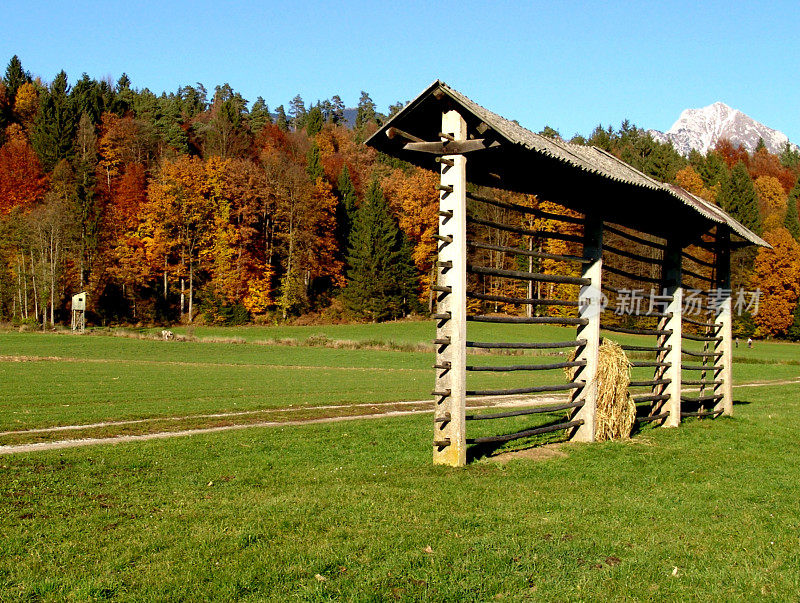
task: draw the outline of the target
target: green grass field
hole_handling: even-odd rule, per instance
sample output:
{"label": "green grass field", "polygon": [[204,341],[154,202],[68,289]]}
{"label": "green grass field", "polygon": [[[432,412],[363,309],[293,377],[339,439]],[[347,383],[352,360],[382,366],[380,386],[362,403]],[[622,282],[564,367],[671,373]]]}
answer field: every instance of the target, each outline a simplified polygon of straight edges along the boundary
{"label": "green grass field", "polygon": [[[0,456],[0,601],[383,600],[795,600],[800,592],[800,470],[794,458],[800,414],[800,389],[796,384],[737,388],[734,418],[687,421],[676,430],[648,429],[625,442],[533,449],[547,460],[522,458],[503,463],[482,456],[460,471],[430,466],[430,414],[296,426],[259,427],[169,439]],[[386,325],[194,330],[195,341],[167,342],[136,338],[0,332],[0,445],[50,440],[224,425],[256,419],[290,419],[353,413],[333,407],[427,399],[432,385],[431,351],[421,351],[432,336],[431,323],[402,322]],[[759,342],[754,349],[737,349],[733,373],[737,383],[798,379],[799,346]],[[19,431],[125,419],[142,423],[25,435]],[[570,330],[539,327],[530,339],[568,339]],[[518,363],[516,356],[475,356],[474,363]],[[475,339],[504,339],[504,331],[470,329]],[[481,428],[502,431],[523,426],[522,418]],[[264,345],[255,342],[290,338],[292,345]],[[209,418],[210,414],[249,412],[243,417]]]}

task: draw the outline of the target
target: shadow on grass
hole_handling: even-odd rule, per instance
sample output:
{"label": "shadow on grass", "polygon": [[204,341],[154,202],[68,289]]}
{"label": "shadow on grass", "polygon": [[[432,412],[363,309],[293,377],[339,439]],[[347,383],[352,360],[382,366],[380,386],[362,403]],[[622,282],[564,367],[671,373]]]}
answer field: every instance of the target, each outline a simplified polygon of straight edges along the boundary
{"label": "shadow on grass", "polygon": [[[531,449],[556,442],[565,441],[570,438],[561,436],[559,431],[542,434],[522,436],[505,441],[470,444],[467,450],[467,463],[473,462],[493,456],[498,453]],[[530,428],[531,429],[536,429],[554,426],[564,423],[566,421],[562,418]],[[527,430],[523,430],[509,434],[509,436],[523,433]],[[513,442],[513,447],[509,447],[509,442]],[[501,436],[506,434],[497,434]]]}

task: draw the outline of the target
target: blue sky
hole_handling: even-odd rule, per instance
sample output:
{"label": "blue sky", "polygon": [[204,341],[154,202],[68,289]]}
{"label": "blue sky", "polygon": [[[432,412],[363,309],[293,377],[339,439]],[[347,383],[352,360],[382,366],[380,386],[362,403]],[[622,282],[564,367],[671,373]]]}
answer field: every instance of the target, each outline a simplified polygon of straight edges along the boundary
{"label": "blue sky", "polygon": [[624,117],[643,128],[668,129],[684,108],[705,106],[719,99],[800,142],[800,2],[530,2],[414,2],[211,2],[203,0],[188,2],[20,2],[4,5],[0,57],[4,67],[13,54],[19,55],[25,68],[48,82],[63,67],[73,84],[83,71],[96,78],[128,74],[136,88],[146,87],[158,93],[201,81],[209,90],[226,82],[251,102],[260,94],[272,109],[300,93],[307,104],[339,94],[349,107],[357,103],[361,90],[367,90],[382,112],[393,102],[409,100],[438,77],[486,107],[536,131],[549,124],[568,137],[576,133],[589,134],[597,123],[618,125]]}

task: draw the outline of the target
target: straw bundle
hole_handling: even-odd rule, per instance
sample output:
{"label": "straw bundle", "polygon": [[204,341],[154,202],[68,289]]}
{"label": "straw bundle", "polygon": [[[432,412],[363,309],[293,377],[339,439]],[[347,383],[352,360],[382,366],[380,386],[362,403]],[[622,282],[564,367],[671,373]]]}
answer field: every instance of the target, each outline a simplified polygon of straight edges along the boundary
{"label": "straw bundle", "polygon": [[[597,377],[596,441],[604,441],[629,437],[635,421],[636,407],[628,391],[631,365],[624,351],[619,344],[604,338],[599,348],[599,355]],[[575,369],[570,369],[569,378],[573,377]]]}

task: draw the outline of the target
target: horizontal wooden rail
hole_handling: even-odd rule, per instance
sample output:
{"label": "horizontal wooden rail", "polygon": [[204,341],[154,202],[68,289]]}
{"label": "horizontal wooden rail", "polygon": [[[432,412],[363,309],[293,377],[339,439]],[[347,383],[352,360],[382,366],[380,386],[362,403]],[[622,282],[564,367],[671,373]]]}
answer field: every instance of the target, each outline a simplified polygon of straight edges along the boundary
{"label": "horizontal wooden rail", "polygon": [[607,251],[613,254],[635,260],[643,263],[663,265],[663,259],[654,258],[650,258],[628,251],[607,246],[603,246],[603,252]]}
{"label": "horizontal wooden rail", "polygon": [[481,266],[467,265],[467,272],[477,274],[524,280],[579,285],[587,285],[591,284],[591,280],[586,278],[560,275],[553,275],[512,270],[499,269]]}
{"label": "horizontal wooden rail", "polygon": [[686,317],[682,317],[682,321],[690,324],[712,328],[720,328],[722,325],[719,323],[704,322]]}
{"label": "horizontal wooden rail", "polygon": [[482,203],[519,212],[525,214],[537,216],[544,219],[559,221],[573,224],[584,225],[585,219],[581,218],[547,212],[534,208],[514,203],[501,201],[467,192],[465,196],[469,199]]}
{"label": "horizontal wooden rail", "polygon": [[671,379],[651,379],[653,380],[631,381],[630,380],[629,387],[651,387],[659,385],[666,385],[671,383]]}
{"label": "horizontal wooden rail", "polygon": [[584,325],[588,324],[588,319],[573,317],[522,317],[500,316],[468,315],[465,320],[472,322],[508,324],[545,324],[568,325]]}
{"label": "horizontal wooden rail", "polygon": [[671,397],[666,394],[649,394],[643,395],[632,396],[632,400],[636,403],[646,402],[661,401],[667,400]]}
{"label": "horizontal wooden rail", "polygon": [[682,385],[697,386],[721,385],[725,382],[722,380],[711,380],[702,379],[698,380],[681,380]]}
{"label": "horizontal wooden rail", "polygon": [[620,333],[642,335],[652,335],[656,336],[661,335],[671,335],[673,331],[670,329],[642,329],[622,327],[601,324],[600,328],[603,330]]}
{"label": "horizontal wooden rail", "polygon": [[579,307],[580,303],[576,300],[565,300],[542,298],[520,298],[508,296],[483,294],[479,293],[474,293],[467,291],[467,298],[493,302],[506,303],[520,305],[564,306],[575,307]]}
{"label": "horizontal wooden rail", "polygon": [[466,221],[468,223],[485,226],[507,232],[512,232],[518,234],[539,238],[546,238],[571,242],[582,243],[583,241],[581,236],[554,232],[550,231],[534,230],[468,216]]}
{"label": "horizontal wooden rail", "polygon": [[482,241],[468,240],[467,246],[479,249],[502,252],[517,255],[528,257],[533,257],[543,259],[550,259],[558,261],[586,263],[590,263],[595,260],[584,258],[579,256],[562,254],[555,254],[512,247],[498,245],[487,243]]}
{"label": "horizontal wooden rail", "polygon": [[606,223],[604,223],[604,229],[609,232],[611,232],[629,240],[636,242],[642,245],[662,250],[666,250],[666,245],[644,239],[632,234],[625,232]]}
{"label": "horizontal wooden rail", "polygon": [[499,436],[494,436],[482,437],[471,439],[467,439],[467,444],[497,443],[510,441],[530,436],[577,427],[584,424],[584,420],[581,419],[564,423],[538,428],[526,430],[510,434]]}
{"label": "horizontal wooden rail", "polygon": [[723,355],[722,352],[695,352],[683,349],[681,354],[685,354],[689,356],[696,357],[719,357]]}
{"label": "horizontal wooden rail", "polygon": [[682,256],[687,259],[700,265],[712,268],[716,268],[715,264],[706,261],[691,255],[686,252],[682,252]]}
{"label": "horizontal wooden rail", "polygon": [[611,266],[603,264],[603,270],[608,272],[625,277],[631,280],[644,282],[649,283],[661,283],[661,278],[647,277],[630,273],[623,270],[615,268]]}
{"label": "horizontal wooden rail", "polygon": [[687,275],[693,278],[707,282],[712,283],[716,280],[714,278],[701,275],[700,274],[686,269],[682,269],[682,274]]}
{"label": "horizontal wooden rail", "polygon": [[528,409],[524,409],[498,413],[486,414],[466,415],[464,420],[486,420],[545,413],[554,412],[574,408],[579,408],[584,406],[584,400],[549,406],[542,406]]}
{"label": "horizontal wooden rail", "polygon": [[710,342],[722,341],[724,339],[720,336],[715,337],[709,336],[695,335],[690,333],[686,333],[682,333],[682,338],[691,340],[695,341]]}
{"label": "horizontal wooden rail", "polygon": [[480,366],[470,365],[466,366],[466,371],[482,372],[480,371],[491,372],[533,371],[544,370],[551,370],[575,367],[586,366],[586,360],[577,360],[571,361],[555,363],[530,365],[485,366]]}
{"label": "horizontal wooden rail", "polygon": [[646,367],[661,368],[667,368],[671,366],[671,362],[653,361],[631,361],[630,364],[632,368],[642,368]]}
{"label": "horizontal wooden rail", "polygon": [[584,338],[579,340],[555,342],[485,342],[467,341],[465,345],[469,348],[490,349],[547,349],[568,348],[585,346],[587,342]]}
{"label": "horizontal wooden rail", "polygon": [[700,371],[717,372],[721,371],[723,367],[719,366],[711,365],[691,365],[681,364],[681,370]]}
{"label": "horizontal wooden rail", "polygon": [[636,422],[641,423],[645,423],[667,418],[670,414],[667,412],[649,416],[636,417]]}
{"label": "horizontal wooden rail", "polygon": [[681,412],[681,418],[694,417],[701,417],[718,415],[724,412],[722,408],[718,410],[703,411],[693,412]]}
{"label": "horizontal wooden rail", "polygon": [[671,350],[673,346],[647,346],[625,345],[621,345],[621,348],[626,351],[658,352],[667,352]]}
{"label": "horizontal wooden rail", "polygon": [[708,395],[695,397],[685,396],[681,395],[681,401],[689,403],[699,403],[711,401],[716,401],[721,399],[724,397],[721,393],[717,395]]}
{"label": "horizontal wooden rail", "polygon": [[581,381],[579,382],[573,382],[566,384],[562,384],[539,386],[525,388],[507,389],[485,390],[468,390],[466,394],[472,396],[492,396],[515,395],[556,391],[568,391],[585,387],[585,382]]}

